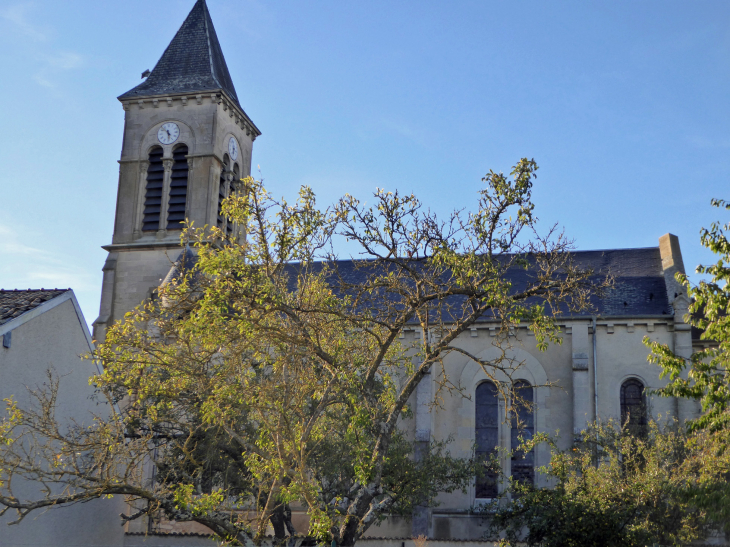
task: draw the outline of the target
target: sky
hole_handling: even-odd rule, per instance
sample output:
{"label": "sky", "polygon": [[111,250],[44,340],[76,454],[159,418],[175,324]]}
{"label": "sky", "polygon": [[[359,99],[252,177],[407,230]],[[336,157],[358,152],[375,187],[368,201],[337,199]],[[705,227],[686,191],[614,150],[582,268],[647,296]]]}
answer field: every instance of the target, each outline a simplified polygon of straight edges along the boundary
{"label": "sky", "polygon": [[[367,201],[376,187],[416,194],[428,207],[445,216],[454,208],[474,209],[482,178],[489,170],[508,172],[521,157],[534,158],[540,167],[533,195],[542,230],[557,223],[581,250],[658,246],[658,238],[669,231],[679,237],[687,271],[714,258],[699,243],[699,229],[725,217],[710,205],[711,197],[730,199],[730,2],[724,1],[440,1],[207,0],[241,105],[263,133],[254,143],[253,162],[273,194],[293,198],[301,184],[311,185],[323,207],[347,192]],[[140,74],[154,65],[194,4],[194,0],[126,0],[122,2],[75,0],[0,1],[0,289],[73,287],[89,324],[98,316],[105,244],[111,243],[124,112],[116,97],[140,83]]]}

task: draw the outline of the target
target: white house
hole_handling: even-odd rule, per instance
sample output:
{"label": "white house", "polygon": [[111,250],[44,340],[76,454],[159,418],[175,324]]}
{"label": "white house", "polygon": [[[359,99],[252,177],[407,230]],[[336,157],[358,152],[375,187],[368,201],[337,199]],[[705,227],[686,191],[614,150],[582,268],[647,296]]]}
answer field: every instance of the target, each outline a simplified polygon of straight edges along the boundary
{"label": "white house", "polygon": [[[0,290],[0,400],[12,397],[20,406],[25,407],[32,402],[29,391],[44,387],[47,382],[46,371],[50,370],[59,380],[57,415],[67,420],[73,418],[86,424],[90,419],[92,412],[103,412],[89,398],[93,390],[89,383],[89,377],[97,371],[93,362],[81,357],[93,350],[92,337],[72,289],[41,290]],[[0,520],[0,547],[10,547],[52,545],[61,547],[123,545],[124,531],[119,522],[119,514],[124,508],[121,500],[113,499],[56,508],[43,512],[31,513],[18,525],[6,526],[18,516],[9,509]],[[14,484],[14,492],[19,496],[38,486]]]}

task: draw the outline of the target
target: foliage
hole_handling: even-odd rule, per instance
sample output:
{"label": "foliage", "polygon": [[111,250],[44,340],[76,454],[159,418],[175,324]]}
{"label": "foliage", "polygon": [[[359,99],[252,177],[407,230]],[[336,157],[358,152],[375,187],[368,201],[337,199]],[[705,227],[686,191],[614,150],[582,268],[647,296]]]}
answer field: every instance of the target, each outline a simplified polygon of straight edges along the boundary
{"label": "foliage", "polygon": [[[700,401],[702,406],[702,416],[690,423],[692,430],[707,428],[713,431],[730,430],[730,283],[730,241],[728,237],[730,223],[722,225],[714,221],[709,229],[701,229],[701,243],[718,256],[717,263],[707,266],[697,266],[697,273],[712,276],[709,281],[702,280],[695,288],[691,286],[686,275],[677,274],[677,278],[686,288],[691,301],[685,321],[701,331],[701,339],[708,342],[708,346],[688,357],[676,355],[668,346],[645,339],[645,343],[653,351],[648,359],[662,367],[661,377],[669,377],[669,384],[657,392],[662,395],[688,398]],[[730,210],[730,201],[712,200],[713,206]]]}
{"label": "foliage", "polygon": [[[529,546],[553,547],[590,546],[603,547],[643,547],[647,545],[684,545],[720,529],[730,515],[709,513],[703,505],[708,493],[727,497],[730,490],[725,479],[730,468],[730,454],[719,450],[722,440],[718,435],[707,432],[685,433],[675,421],[662,427],[651,421],[646,437],[638,437],[614,422],[596,423],[583,432],[581,440],[570,450],[560,452],[551,441],[551,464],[538,470],[549,478],[550,487],[537,488],[512,481],[507,493],[513,501],[498,502],[488,509],[494,512],[489,516],[492,534],[501,534],[503,545],[525,544]],[[531,443],[547,440],[536,437]]]}
{"label": "foliage", "polygon": [[[332,209],[318,210],[312,190],[303,187],[295,204],[274,200],[259,181],[246,178],[237,193],[224,202],[223,213],[245,231],[246,238],[229,238],[218,228],[188,226],[184,232],[185,256],[177,264],[177,277],[159,289],[158,298],[140,306],[111,328],[93,356],[104,368],[93,380],[100,398],[109,402],[110,416],[96,416],[93,427],[64,429],[54,418],[53,392],[38,393],[37,409],[22,411],[7,434],[18,441],[0,450],[0,463],[5,477],[21,476],[50,485],[43,498],[27,503],[14,497],[9,481],[0,493],[0,503],[17,511],[20,519],[35,509],[116,494],[124,495],[136,510],[124,519],[144,517],[202,523],[228,542],[260,544],[270,522],[280,543],[294,535],[290,512],[293,505],[308,513],[309,529],[297,533],[352,546],[370,526],[391,514],[408,514],[418,505],[432,505],[437,492],[465,488],[474,473],[472,462],[452,458],[445,443],[431,443],[419,458],[400,426],[410,415],[409,403],[420,381],[431,371],[439,391],[461,393],[450,380],[443,361],[453,352],[478,362],[490,378],[509,378],[516,366],[506,355],[509,329],[528,322],[540,347],[561,340],[552,312],[584,309],[595,284],[571,260],[571,242],[552,230],[542,238],[535,230],[531,192],[537,165],[522,159],[508,177],[490,171],[473,214],[456,211],[444,220],[422,206],[415,196],[377,190],[371,207],[346,194]],[[484,362],[458,345],[459,336],[483,316],[500,323],[493,345],[506,349],[502,358]],[[341,262],[333,254],[339,237],[356,250],[357,260]],[[523,269],[524,283],[512,285],[509,272]],[[159,470],[150,481],[150,468]]]}

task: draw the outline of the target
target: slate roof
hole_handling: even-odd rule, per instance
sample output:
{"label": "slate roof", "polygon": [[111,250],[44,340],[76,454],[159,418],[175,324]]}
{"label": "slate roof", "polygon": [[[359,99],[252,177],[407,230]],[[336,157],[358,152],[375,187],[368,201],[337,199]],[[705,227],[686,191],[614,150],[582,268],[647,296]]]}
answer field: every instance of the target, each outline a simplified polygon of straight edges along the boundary
{"label": "slate roof", "polygon": [[167,274],[159,286],[165,286],[169,284],[180,276],[185,272],[193,268],[197,262],[198,257],[195,251],[189,247],[187,245],[180,254]]}
{"label": "slate roof", "polygon": [[[572,253],[576,266],[594,271],[593,281],[600,282],[609,272],[613,277],[614,285],[601,296],[595,296],[590,299],[595,310],[584,313],[605,316],[615,316],[672,315],[673,311],[668,301],[659,247],[645,248],[586,251],[576,251]],[[357,267],[353,261],[346,260],[337,262],[336,266],[339,274],[345,282],[355,284],[363,281],[368,272],[367,268]],[[515,290],[519,290],[529,282],[534,273],[529,270],[515,268],[509,271],[507,275]],[[480,320],[487,321],[492,318],[487,314]],[[562,315],[570,315],[567,309]]]}
{"label": "slate roof", "polygon": [[579,251],[573,253],[577,265],[595,270],[595,280],[607,273],[613,274],[615,284],[603,297],[592,299],[598,314],[606,316],[672,315],[673,311],[669,303],[659,247],[593,251]]}
{"label": "slate roof", "polygon": [[0,325],[4,324],[50,300],[70,290],[71,289],[9,290],[0,290]]}
{"label": "slate roof", "polygon": [[193,8],[151,73],[144,82],[118,97],[120,100],[176,93],[222,90],[241,108],[205,0],[197,0]]}
{"label": "slate roof", "polygon": [[[604,295],[595,295],[590,299],[594,309],[582,313],[586,315],[595,314],[601,316],[664,316],[673,315],[673,309],[669,304],[659,247],[642,248],[586,251],[575,251],[571,253],[577,267],[594,270],[592,281],[599,283],[610,273],[613,278],[613,286],[605,291]],[[364,282],[372,269],[368,268],[369,261],[338,260],[330,265],[336,270],[338,276],[344,283],[352,285]],[[165,279],[165,284],[184,271],[193,267],[197,260],[194,251],[186,249],[180,255]],[[506,273],[515,290],[519,290],[529,282],[534,273],[529,270],[515,268]],[[288,266],[291,270],[291,279],[296,279],[297,264],[293,263]],[[380,298],[374,295],[370,304],[377,306]],[[479,321],[488,321],[493,318],[486,314]],[[571,316],[567,309],[560,314],[564,316]],[[450,303],[456,304],[459,299],[453,298]],[[333,276],[333,286],[339,282]]]}

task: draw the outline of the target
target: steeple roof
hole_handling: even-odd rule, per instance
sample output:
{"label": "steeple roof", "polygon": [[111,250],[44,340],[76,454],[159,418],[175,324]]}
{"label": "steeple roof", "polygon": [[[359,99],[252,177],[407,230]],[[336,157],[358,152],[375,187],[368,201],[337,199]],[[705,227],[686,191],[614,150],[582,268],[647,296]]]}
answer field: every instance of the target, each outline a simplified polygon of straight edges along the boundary
{"label": "steeple roof", "polygon": [[120,100],[176,93],[222,90],[241,108],[225,60],[205,0],[197,0],[193,8],[151,73],[144,82],[118,97]]}

